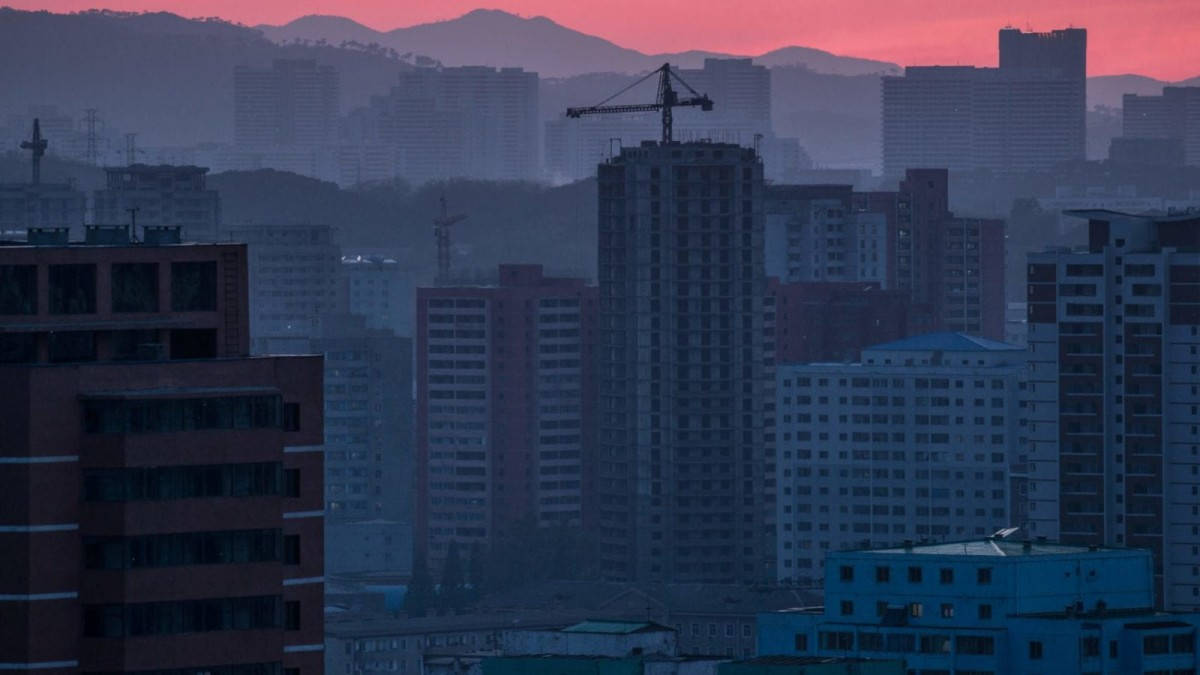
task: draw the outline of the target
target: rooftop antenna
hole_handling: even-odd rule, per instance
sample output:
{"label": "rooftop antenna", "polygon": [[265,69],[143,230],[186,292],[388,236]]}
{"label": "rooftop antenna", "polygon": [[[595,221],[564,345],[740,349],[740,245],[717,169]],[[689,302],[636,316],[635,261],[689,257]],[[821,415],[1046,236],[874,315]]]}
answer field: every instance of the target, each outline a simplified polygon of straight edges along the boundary
{"label": "rooftop antenna", "polygon": [[32,140],[21,142],[20,148],[31,150],[32,168],[32,185],[40,185],[40,162],[46,151],[49,142],[41,136],[39,119],[35,118],[33,124]]}

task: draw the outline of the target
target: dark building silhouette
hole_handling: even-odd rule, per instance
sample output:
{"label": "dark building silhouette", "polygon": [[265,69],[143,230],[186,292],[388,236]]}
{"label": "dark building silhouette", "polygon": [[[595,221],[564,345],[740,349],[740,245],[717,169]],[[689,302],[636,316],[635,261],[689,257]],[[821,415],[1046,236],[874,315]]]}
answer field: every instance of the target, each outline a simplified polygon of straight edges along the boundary
{"label": "dark building silhouette", "polygon": [[418,288],[416,323],[416,555],[426,557],[432,570],[439,571],[452,541],[465,551],[475,542],[486,547],[524,524],[582,526],[587,516],[585,487],[595,418],[593,373],[596,290],[582,279],[544,276],[541,265],[500,265],[498,285],[464,285]]}
{"label": "dark building silhouette", "polygon": [[772,278],[769,288],[775,299],[775,339],[776,361],[780,363],[847,362],[856,360],[863,349],[870,346],[898,340],[909,335],[909,295],[903,291],[882,289],[876,282],[820,282],[780,283]]}
{"label": "dark building silhouette", "polygon": [[106,187],[93,192],[93,222],[105,225],[136,225],[139,230],[130,232],[134,238],[140,237],[140,228],[148,226],[181,226],[185,238],[190,241],[215,241],[220,227],[220,201],[218,191],[208,188],[206,182],[207,167],[192,166],[156,165],[135,164],[131,166],[106,168]]}
{"label": "dark building silhouette", "polygon": [[601,567],[605,578],[645,581],[722,582],[758,580],[772,576],[773,539],[769,530],[771,445],[765,430],[768,400],[773,399],[773,375],[766,364],[763,165],[753,150],[730,144],[645,142],[599,166],[599,281],[600,285],[597,486]]}
{"label": "dark building silhouette", "polygon": [[1154,552],[1158,604],[1172,610],[1195,611],[1200,605],[1200,582],[1195,573],[1200,536],[1200,498],[1195,493],[1200,463],[1197,407],[1200,403],[1200,252],[1200,215],[1142,215],[1096,210],[1070,212],[1088,221],[1088,247],[1081,251],[1054,250],[1028,255],[1028,320],[1031,369],[1027,412],[1030,435],[1030,516],[1033,534],[1068,543],[1144,548]]}
{"label": "dark building silhouette", "polygon": [[1123,100],[1122,135],[1123,139],[1155,139],[1161,141],[1172,141],[1182,149],[1184,164],[1194,166],[1200,165],[1200,87],[1165,87],[1160,96],[1125,94]]}
{"label": "dark building silhouette", "polygon": [[1086,31],[1082,29],[1057,30],[1046,33],[1024,33],[1013,28],[999,31],[999,68],[979,68],[968,66],[923,66],[906,68],[904,75],[883,77],[883,146],[885,175],[900,175],[906,168],[936,166],[956,171],[984,170],[1004,174],[1050,169],[1061,162],[1085,160],[1086,145]]}
{"label": "dark building silhouette", "polygon": [[330,66],[323,66],[310,59],[275,59],[270,70],[239,66],[234,68],[234,143],[242,149],[278,146],[316,146],[330,144],[337,140],[337,122],[340,100],[340,80],[338,71]]}
{"label": "dark building silhouette", "polygon": [[0,245],[0,382],[7,410],[0,423],[0,541],[0,664],[49,672],[134,672],[323,673],[322,422],[321,361],[313,357],[248,357],[245,246],[236,244],[178,245],[178,229],[150,228],[140,246],[129,244],[128,229],[92,227],[84,244],[66,243],[66,230],[30,230],[28,243]]}

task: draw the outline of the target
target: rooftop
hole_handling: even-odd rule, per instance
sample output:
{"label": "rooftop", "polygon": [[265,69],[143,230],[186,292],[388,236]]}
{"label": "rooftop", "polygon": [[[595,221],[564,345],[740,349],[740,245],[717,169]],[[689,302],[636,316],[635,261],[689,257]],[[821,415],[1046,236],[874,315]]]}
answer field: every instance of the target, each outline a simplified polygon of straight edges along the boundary
{"label": "rooftop", "polygon": [[1127,551],[1131,549],[1120,549],[1071,545],[1038,541],[1015,541],[996,538],[981,539],[957,542],[944,542],[876,549],[868,549],[860,552],[886,554],[904,554],[1005,557],[1036,555],[1067,555],[1100,552]]}
{"label": "rooftop", "polygon": [[945,332],[941,333],[931,333],[907,338],[866,348],[864,351],[938,351],[973,352],[1023,351],[1023,347],[958,332]]}
{"label": "rooftop", "polygon": [[572,633],[612,634],[622,635],[638,633],[657,632],[674,632],[675,629],[652,622],[637,622],[613,620],[601,620],[589,619],[565,628],[561,632]]}

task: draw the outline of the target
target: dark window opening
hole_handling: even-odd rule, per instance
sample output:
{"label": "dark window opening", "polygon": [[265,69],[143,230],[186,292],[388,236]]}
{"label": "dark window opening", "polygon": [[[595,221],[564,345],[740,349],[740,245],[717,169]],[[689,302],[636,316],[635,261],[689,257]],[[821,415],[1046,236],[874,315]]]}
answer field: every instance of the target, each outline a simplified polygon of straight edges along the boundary
{"label": "dark window opening", "polygon": [[285,605],[285,630],[294,631],[300,629],[301,623],[301,610],[299,601],[288,601],[284,603]]}
{"label": "dark window opening", "polygon": [[37,313],[37,274],[36,266],[30,265],[0,265],[0,314],[11,315],[32,315]]}
{"label": "dark window opening", "polygon": [[0,363],[32,363],[37,361],[36,335],[32,333],[0,333]]}
{"label": "dark window opening", "polygon": [[300,535],[286,535],[283,539],[283,562],[287,565],[299,565],[301,557],[300,542]]}
{"label": "dark window opening", "polygon": [[154,263],[114,263],[111,268],[112,312],[157,312],[159,308],[158,265]]}
{"label": "dark window opening", "polygon": [[49,310],[51,314],[73,314],[96,313],[96,266],[92,264],[72,264],[70,265],[51,265],[48,270],[49,282]]}
{"label": "dark window opening", "polygon": [[281,489],[281,468],[279,462],[261,462],[257,463],[180,466],[116,469],[88,469],[84,475],[84,501],[114,502],[222,497],[251,497],[280,495]]}
{"label": "dark window opening", "polygon": [[214,260],[204,262],[180,262],[171,264],[171,299],[173,311],[214,311],[216,307],[217,285],[217,264]]}
{"label": "dark window opening", "polygon": [[125,330],[112,332],[110,341],[111,349],[111,359],[116,360],[158,360],[162,357],[158,331],[154,330]]}
{"label": "dark window opening", "polygon": [[215,358],[217,354],[217,338],[215,329],[177,329],[170,332],[170,358],[174,360],[183,359],[198,359]]}
{"label": "dark window opening", "polygon": [[49,361],[55,363],[89,361],[96,361],[96,354],[95,333],[91,331],[65,331],[48,333],[48,343]]}
{"label": "dark window opening", "polygon": [[285,403],[283,406],[283,427],[284,431],[300,431],[300,416],[299,403]]}
{"label": "dark window opening", "polygon": [[280,397],[275,395],[174,399],[96,399],[84,401],[84,431],[91,433],[137,433],[170,432],[218,429],[245,429],[280,428]]}
{"label": "dark window opening", "polygon": [[267,629],[280,627],[280,598],[276,596],[250,596],[133,604],[85,605],[83,633],[87,637],[126,637],[207,632],[211,631]]}
{"label": "dark window opening", "polygon": [[129,537],[84,537],[84,559],[86,569],[138,569],[196,565],[235,564],[280,561],[280,530],[275,529],[245,530],[179,533]]}
{"label": "dark window opening", "polygon": [[284,471],[284,496],[292,498],[296,498],[300,497],[300,469],[288,469]]}

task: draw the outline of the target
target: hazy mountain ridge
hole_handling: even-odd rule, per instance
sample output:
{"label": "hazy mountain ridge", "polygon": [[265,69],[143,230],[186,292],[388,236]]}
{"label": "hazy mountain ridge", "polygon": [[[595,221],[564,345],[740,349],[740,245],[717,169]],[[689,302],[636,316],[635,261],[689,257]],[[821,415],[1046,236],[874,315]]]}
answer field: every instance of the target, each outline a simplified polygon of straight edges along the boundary
{"label": "hazy mountain ridge", "polygon": [[[544,77],[561,78],[593,72],[639,73],[667,62],[686,68],[701,67],[705,57],[727,58],[748,56],[701,50],[668,53],[648,54],[618,45],[605,39],[565,27],[545,17],[524,18],[499,10],[478,9],[451,20],[421,24],[389,31],[377,31],[340,16],[309,15],[280,26],[261,25],[256,27],[268,38],[280,42],[324,39],[331,43],[352,39],[361,42],[372,42],[404,52],[421,53],[451,66],[464,65],[518,66],[537,72]],[[847,75],[900,71],[897,64],[839,55],[808,47],[788,46],[754,57],[756,61],[766,66],[804,65],[820,73]]]}

